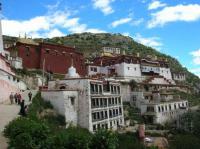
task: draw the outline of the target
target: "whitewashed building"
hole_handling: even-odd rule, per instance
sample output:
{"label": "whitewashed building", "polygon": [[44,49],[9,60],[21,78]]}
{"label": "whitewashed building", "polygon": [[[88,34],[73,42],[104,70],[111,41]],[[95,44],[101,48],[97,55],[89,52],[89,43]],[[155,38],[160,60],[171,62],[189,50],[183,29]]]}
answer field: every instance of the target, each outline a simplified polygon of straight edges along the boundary
{"label": "whitewashed building", "polygon": [[103,80],[99,80],[88,78],[81,78],[76,74],[76,70],[73,66],[70,67],[65,79],[64,80],[50,81],[48,85],[48,90],[42,91],[42,96],[45,100],[50,101],[55,108],[61,115],[65,116],[67,126],[71,124],[77,126],[77,125],[87,129],[92,132],[100,128],[112,129],[116,129],[124,125],[123,106],[123,101],[122,103],[120,84],[116,82],[107,81]]}
{"label": "whitewashed building", "polygon": [[6,52],[3,47],[2,30],[1,23],[1,19],[0,21],[0,103],[5,101],[9,99],[9,95],[10,95],[12,91],[13,93],[18,92],[21,90],[22,90],[26,89],[26,85],[22,82],[16,77],[14,72],[12,71],[10,63],[7,58],[8,58],[9,53]]}
{"label": "whitewashed building", "polygon": [[161,102],[156,102],[146,103],[145,105],[145,103],[141,105],[141,113],[144,117],[145,118],[147,123],[160,124],[164,124],[168,122],[173,122],[179,119],[179,117],[183,114],[187,112],[188,108],[188,101],[186,100],[179,100],[175,101]]}
{"label": "whitewashed building", "polygon": [[173,72],[172,75],[174,80],[177,81],[185,81],[186,80],[186,76],[185,73],[180,73],[182,72],[176,73],[178,72]]}

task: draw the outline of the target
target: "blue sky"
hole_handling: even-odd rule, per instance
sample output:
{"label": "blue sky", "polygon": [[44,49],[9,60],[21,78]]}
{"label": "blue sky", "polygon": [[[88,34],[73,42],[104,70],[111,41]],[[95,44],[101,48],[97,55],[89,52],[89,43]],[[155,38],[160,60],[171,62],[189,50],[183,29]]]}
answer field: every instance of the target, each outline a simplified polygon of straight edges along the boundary
{"label": "blue sky", "polygon": [[120,33],[131,37],[135,40],[148,46],[150,46],[162,52],[170,55],[178,59],[182,65],[186,67],[191,71],[200,76],[200,0],[72,0],[5,0],[1,0],[3,7],[3,17],[2,21],[3,27],[3,34],[15,36],[24,36],[25,32],[30,37],[46,37],[63,36],[72,33],[90,32],[97,33],[105,32],[116,33]]}

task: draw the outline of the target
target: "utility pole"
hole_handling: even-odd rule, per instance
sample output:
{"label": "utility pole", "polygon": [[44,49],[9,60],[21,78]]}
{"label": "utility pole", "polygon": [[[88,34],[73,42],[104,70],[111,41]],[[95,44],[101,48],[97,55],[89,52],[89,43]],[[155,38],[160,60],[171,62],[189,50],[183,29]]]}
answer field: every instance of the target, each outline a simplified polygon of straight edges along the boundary
{"label": "utility pole", "polygon": [[45,67],[45,59],[44,57],[43,63],[42,76],[42,88],[43,90],[44,82],[44,73],[45,69],[44,71]]}
{"label": "utility pole", "polygon": [[0,2],[0,54],[4,55],[4,50],[3,43],[2,30],[2,24],[1,19],[2,21],[2,5]]}

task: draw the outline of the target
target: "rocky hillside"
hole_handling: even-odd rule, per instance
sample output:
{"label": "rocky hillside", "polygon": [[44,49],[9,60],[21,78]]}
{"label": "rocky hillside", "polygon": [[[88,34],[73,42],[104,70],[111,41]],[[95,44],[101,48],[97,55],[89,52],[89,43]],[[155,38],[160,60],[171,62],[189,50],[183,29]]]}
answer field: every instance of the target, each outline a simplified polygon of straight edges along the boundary
{"label": "rocky hillside", "polygon": [[83,52],[86,57],[90,57],[96,55],[96,54],[103,46],[107,46],[118,47],[127,52],[125,53],[131,54],[135,54],[139,52],[142,57],[146,56],[147,55],[154,55],[158,57],[159,58],[167,59],[171,68],[172,68],[172,71],[181,72],[185,72],[187,76],[186,84],[187,83],[192,85],[190,86],[195,86],[196,84],[200,84],[200,79],[196,76],[190,72],[179,63],[178,60],[171,56],[161,53],[150,47],[145,46],[135,41],[130,37],[124,36],[120,34],[101,33],[97,34],[89,33],[82,33],[80,34],[72,34],[67,36],[61,37],[57,37],[49,39],[50,38],[44,39],[37,39],[35,40],[39,41],[43,40],[45,42],[57,43],[66,45],[70,46],[74,46],[81,52]]}

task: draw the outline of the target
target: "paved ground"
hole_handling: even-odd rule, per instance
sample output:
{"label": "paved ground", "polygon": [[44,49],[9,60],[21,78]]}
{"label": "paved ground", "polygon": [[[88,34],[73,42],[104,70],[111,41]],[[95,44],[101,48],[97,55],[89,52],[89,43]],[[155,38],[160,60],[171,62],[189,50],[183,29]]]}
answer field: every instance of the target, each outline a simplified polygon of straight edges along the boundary
{"label": "paved ground", "polygon": [[[3,136],[2,131],[3,133],[4,128],[8,123],[20,115],[18,115],[20,108],[21,107],[15,104],[10,105],[9,101],[7,101],[2,104],[0,104],[0,149],[6,149],[7,147],[7,139]],[[27,95],[29,91],[25,91],[22,95],[22,98],[25,99],[25,104],[30,104],[29,100],[28,102],[28,97]],[[34,95],[35,95],[37,91],[32,91],[34,97]]]}

